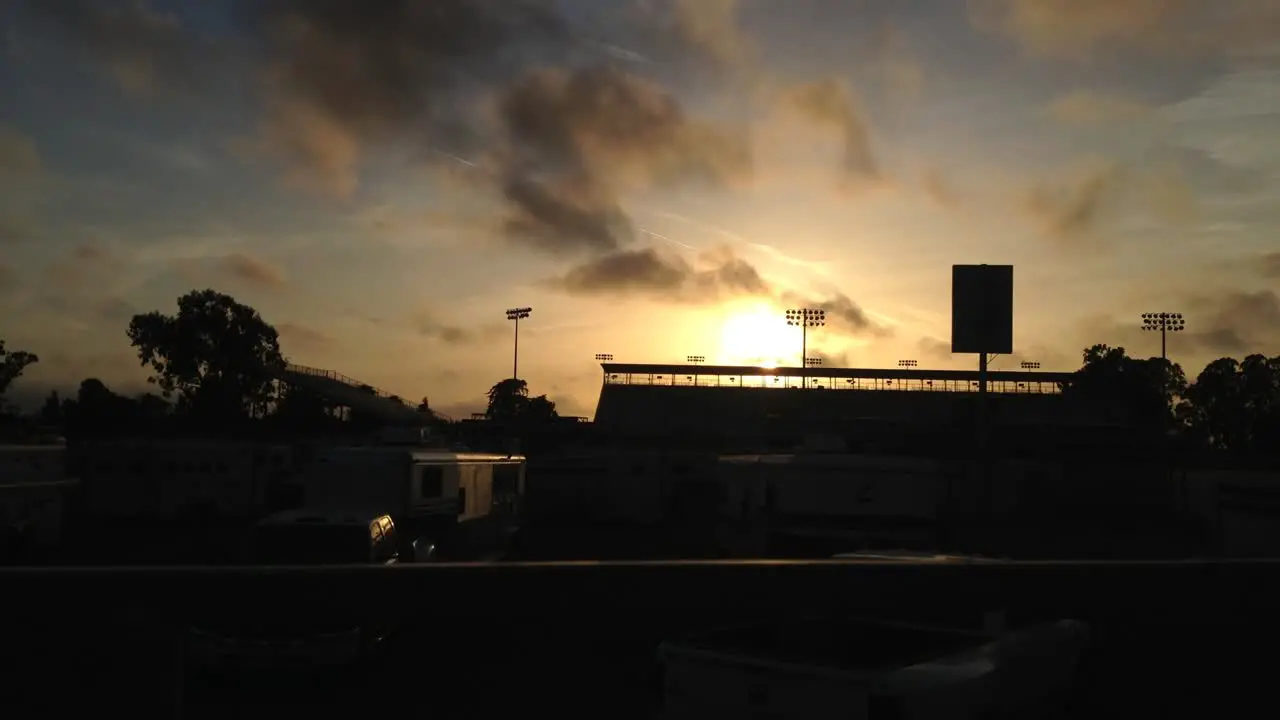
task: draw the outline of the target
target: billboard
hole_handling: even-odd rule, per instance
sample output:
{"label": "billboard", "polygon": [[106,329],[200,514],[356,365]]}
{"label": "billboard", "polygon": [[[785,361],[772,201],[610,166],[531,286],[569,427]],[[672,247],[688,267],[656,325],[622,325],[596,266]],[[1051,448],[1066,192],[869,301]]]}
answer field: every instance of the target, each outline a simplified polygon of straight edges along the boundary
{"label": "billboard", "polygon": [[952,353],[1012,353],[1013,347],[1013,267],[1009,265],[954,265],[952,276]]}

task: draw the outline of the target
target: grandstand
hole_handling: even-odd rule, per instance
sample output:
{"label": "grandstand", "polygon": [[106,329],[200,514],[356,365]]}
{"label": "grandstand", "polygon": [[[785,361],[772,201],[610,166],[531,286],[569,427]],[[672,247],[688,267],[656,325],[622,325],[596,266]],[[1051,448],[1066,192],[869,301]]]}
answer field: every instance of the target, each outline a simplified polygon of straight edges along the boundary
{"label": "grandstand", "polygon": [[[305,366],[289,364],[275,375],[277,381],[315,393],[336,405],[346,407],[389,424],[419,424],[428,419],[414,407],[397,396],[379,390],[372,386],[336,372]],[[449,421],[445,415],[431,411],[431,418],[438,421]]]}
{"label": "grandstand", "polygon": [[[603,363],[604,380],[595,417],[597,428],[615,433],[637,435],[680,434],[765,435],[846,432],[853,426],[875,424],[948,426],[970,422],[977,405],[979,377],[976,371],[912,369],[869,369],[627,364]],[[1070,377],[1070,373],[991,371],[987,373],[988,409],[992,422],[1003,425],[1056,425],[1087,424],[1090,420],[1061,395],[1061,384]]]}

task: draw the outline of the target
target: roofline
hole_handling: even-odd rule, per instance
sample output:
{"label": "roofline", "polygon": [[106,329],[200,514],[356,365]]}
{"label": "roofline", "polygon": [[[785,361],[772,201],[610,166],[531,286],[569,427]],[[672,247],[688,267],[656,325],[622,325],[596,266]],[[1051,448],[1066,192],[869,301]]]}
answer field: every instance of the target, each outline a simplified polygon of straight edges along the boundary
{"label": "roofline", "polygon": [[[867,379],[979,381],[978,370],[951,370],[868,368],[787,367],[765,368],[755,366],[601,363],[602,370],[607,375],[618,374],[710,376],[760,376]],[[987,372],[988,382],[1065,382],[1074,375],[1070,372],[1004,370]]]}

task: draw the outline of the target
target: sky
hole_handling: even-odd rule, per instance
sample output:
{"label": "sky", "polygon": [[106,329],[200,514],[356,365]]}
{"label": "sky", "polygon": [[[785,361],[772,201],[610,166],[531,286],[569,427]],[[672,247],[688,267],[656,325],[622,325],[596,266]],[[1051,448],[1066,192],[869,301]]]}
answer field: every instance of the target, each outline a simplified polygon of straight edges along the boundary
{"label": "sky", "polygon": [[711,363],[797,365],[801,334],[784,323],[785,308],[824,308],[828,324],[808,333],[808,354],[836,366],[970,368],[977,359],[949,353],[951,265],[974,263],[1015,265],[1015,354],[994,360],[996,370],[1034,359],[1045,369],[1074,370],[1088,344],[1122,345],[1141,357],[1159,353],[1159,338],[1139,331],[1141,312],[1182,312],[1188,329],[1169,340],[1170,356],[1194,375],[1208,360],[1280,349],[1280,0],[736,0],[385,0],[276,0],[188,3],[175,0],[2,0],[0,4],[0,338],[41,358],[10,391],[19,400],[97,377],[119,392],[143,392],[147,376],[124,334],[133,313],[175,310],[178,295],[212,287],[258,309],[278,330],[290,361],[336,371],[459,416],[481,409],[487,387],[511,374],[513,331],[506,308],[533,308],[520,327],[519,375],[568,414],[592,415],[601,379],[597,352],[627,363],[679,363],[696,354]]}

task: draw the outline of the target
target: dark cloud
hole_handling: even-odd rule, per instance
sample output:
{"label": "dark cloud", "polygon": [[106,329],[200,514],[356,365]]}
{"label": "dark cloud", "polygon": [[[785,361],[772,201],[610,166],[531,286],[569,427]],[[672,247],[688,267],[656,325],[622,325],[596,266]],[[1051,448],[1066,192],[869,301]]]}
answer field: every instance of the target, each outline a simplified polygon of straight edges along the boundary
{"label": "dark cloud", "polygon": [[59,32],[75,52],[87,53],[122,91],[135,95],[151,95],[156,93],[194,89],[199,80],[199,64],[209,53],[194,36],[184,32],[176,14],[156,11],[145,0],[28,0],[23,4],[31,16]]}
{"label": "dark cloud", "polygon": [[332,337],[322,331],[294,323],[285,322],[278,324],[276,328],[281,339],[291,350],[295,348],[313,351],[328,348],[334,341]]}
{"label": "dark cloud", "polygon": [[884,336],[889,334],[889,330],[871,321],[862,308],[847,295],[836,293],[820,299],[789,291],[781,291],[761,275],[754,265],[738,257],[729,248],[719,248],[702,254],[695,265],[676,254],[663,252],[653,248],[618,251],[586,260],[545,284],[568,294],[591,297],[608,296],[636,296],[674,303],[712,303],[739,297],[757,297],[792,306],[824,309],[828,324],[838,331],[850,334]]}
{"label": "dark cloud", "polygon": [[594,258],[574,267],[562,276],[550,282],[551,286],[573,295],[591,296],[608,295],[641,295],[674,302],[704,303],[735,297],[769,295],[773,290],[752,265],[725,252],[714,258],[708,268],[697,268],[677,255],[661,253],[652,248],[634,250],[622,250]]}
{"label": "dark cloud", "polygon": [[235,278],[253,285],[273,289],[282,287],[288,282],[282,270],[262,259],[242,253],[233,253],[223,258],[223,268],[226,273]]}
{"label": "dark cloud", "polygon": [[871,134],[866,119],[849,87],[841,81],[834,79],[825,79],[799,85],[788,90],[785,94],[786,101],[809,120],[835,129],[839,134],[844,145],[842,167],[848,179],[860,181],[879,181],[883,176],[872,147]]}
{"label": "dark cloud", "polygon": [[109,253],[107,249],[100,245],[92,243],[87,243],[79,246],[75,249],[74,254],[75,258],[81,261],[90,262],[96,262],[105,260],[109,257]]}
{"label": "dark cloud", "polygon": [[748,176],[752,167],[746,136],[690,119],[674,96],[653,82],[613,68],[596,67],[577,70],[543,69],[526,73],[501,93],[497,107],[506,146],[501,164],[502,191],[511,208],[507,228],[513,239],[555,251],[613,250],[632,240],[631,226],[619,208],[619,194],[627,189],[692,181],[722,186]]}
{"label": "dark cloud", "polygon": [[410,318],[416,330],[425,337],[450,345],[465,345],[488,341],[504,335],[508,332],[508,327],[500,323],[489,323],[473,326],[453,324],[441,321],[437,315],[428,311],[421,311]]}
{"label": "dark cloud", "polygon": [[788,306],[821,309],[825,311],[827,325],[835,330],[858,335],[869,334],[875,336],[884,337],[892,334],[891,329],[880,325],[872,321],[858,304],[845,294],[837,292],[824,299],[815,299],[795,292],[783,292],[778,299]]}
{"label": "dark cloud", "polygon": [[1280,252],[1271,252],[1261,256],[1258,263],[1258,269],[1264,277],[1271,279],[1280,279]]}
{"label": "dark cloud", "polygon": [[1280,298],[1275,291],[1264,290],[1255,292],[1233,291],[1217,296],[1193,296],[1187,298],[1187,331],[1183,334],[1197,346],[1216,353],[1235,354],[1264,351],[1280,342]]}
{"label": "dark cloud", "polygon": [[[1196,362],[1206,362],[1214,358],[1228,355],[1237,357],[1257,352],[1266,352],[1280,343],[1280,296],[1273,290],[1246,291],[1230,290],[1219,293],[1183,294],[1171,305],[1184,314],[1187,330],[1168,335],[1168,350],[1170,357],[1191,357]],[[1131,355],[1142,357],[1158,355],[1160,346],[1159,334],[1143,332],[1139,322],[1118,322],[1113,318],[1095,318],[1083,321],[1081,338],[1086,345],[1101,343],[1128,348]]]}
{"label": "dark cloud", "polygon": [[127,323],[140,311],[134,305],[120,298],[110,297],[96,303],[95,313],[98,318],[104,321],[111,322]]}
{"label": "dark cloud", "polygon": [[1069,181],[1054,185],[1042,184],[1032,188],[1026,199],[1025,207],[1041,227],[1045,235],[1054,241],[1076,243],[1094,238],[1105,214],[1111,207],[1122,181],[1122,170],[1114,163],[1102,163],[1089,168]]}
{"label": "dark cloud", "polygon": [[599,185],[581,176],[564,176],[554,179],[537,180],[516,175],[514,171],[503,183],[502,192],[510,207],[504,228],[508,235],[532,247],[554,254],[567,254],[582,250],[606,252],[632,241],[634,234],[632,223],[611,192],[602,192]]}

